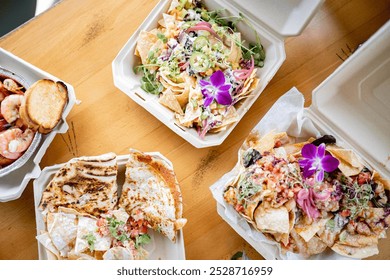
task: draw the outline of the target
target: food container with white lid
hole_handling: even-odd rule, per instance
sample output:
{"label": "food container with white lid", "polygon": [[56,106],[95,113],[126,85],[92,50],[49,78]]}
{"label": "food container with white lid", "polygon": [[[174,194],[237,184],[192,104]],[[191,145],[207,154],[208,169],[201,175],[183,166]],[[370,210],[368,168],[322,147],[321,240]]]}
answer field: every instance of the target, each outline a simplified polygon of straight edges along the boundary
{"label": "food container with white lid", "polygon": [[[271,130],[283,131],[303,141],[311,136],[316,137],[325,134],[332,134],[337,140],[337,145],[345,148],[352,149],[362,160],[365,166],[380,173],[386,179],[390,179],[390,36],[390,20],[381,28],[324,81],[312,93],[312,105],[308,108],[303,108],[304,104],[303,96],[297,89],[293,88],[279,99],[254,129],[263,135]],[[239,163],[235,167],[210,187],[214,197],[217,201],[217,211],[222,218],[266,259],[304,259],[301,255],[290,253],[282,254],[279,245],[275,242],[268,239],[252,227],[229,205],[223,199],[224,188],[236,177],[239,171]],[[310,259],[346,259],[328,249],[323,253],[311,256]]]}
{"label": "food container with white lid", "polygon": [[[209,10],[224,9],[228,15],[238,15],[242,12],[258,34],[266,53],[266,57],[263,68],[258,68],[257,75],[260,81],[252,96],[242,101],[240,105],[236,106],[239,117],[237,122],[230,124],[226,130],[216,133],[208,133],[202,140],[194,128],[188,128],[181,126],[175,122],[175,117],[173,112],[158,102],[158,96],[148,93],[141,89],[141,75],[134,74],[134,67],[140,65],[140,59],[134,55],[138,37],[142,30],[151,30],[156,27],[164,12],[168,10],[171,0],[161,0],[126,43],[112,63],[114,84],[134,101],[143,107],[177,134],[197,148],[202,148],[219,145],[225,140],[237,124],[253,104],[281,66],[285,59],[284,38],[288,36],[294,36],[299,34],[322,4],[323,0],[259,0],[255,1],[247,0],[204,0],[203,2]],[[252,28],[240,22],[237,27],[244,40],[248,42],[256,42],[255,35]]]}
{"label": "food container with white lid", "polygon": [[[67,87],[69,100],[65,107],[60,121],[53,131],[45,135],[38,134],[39,141],[33,143],[34,145],[33,150],[28,150],[28,159],[21,165],[11,171],[0,175],[0,202],[4,202],[14,200],[20,197],[30,180],[38,177],[41,171],[39,164],[47,149],[57,133],[64,133],[68,130],[68,126],[66,122],[66,118],[77,100],[72,85],[65,83]],[[0,47],[0,67],[4,68],[20,76],[25,80],[27,84],[31,85],[38,80],[43,79],[50,79],[58,82],[60,79],[36,67],[5,50]]]}
{"label": "food container with white lid", "polygon": [[[185,260],[185,253],[183,231],[179,230],[176,236],[176,242],[174,243],[166,237],[159,233],[149,229],[148,233],[151,237],[152,241],[144,247],[149,253],[149,259],[154,260]],[[34,200],[37,231],[37,235],[40,234],[47,229],[43,218],[42,211],[38,209],[43,192],[55,174],[59,171],[63,164],[57,164],[43,169],[39,177],[33,182],[34,190]],[[126,164],[129,159],[129,155],[121,155],[117,157],[118,170],[117,183],[119,196],[122,187],[125,181]],[[40,260],[48,260],[55,259],[53,254],[49,254],[43,245],[38,242],[38,251]],[[173,169],[172,163],[164,156],[157,152],[144,153],[154,157],[159,157],[167,163]]]}

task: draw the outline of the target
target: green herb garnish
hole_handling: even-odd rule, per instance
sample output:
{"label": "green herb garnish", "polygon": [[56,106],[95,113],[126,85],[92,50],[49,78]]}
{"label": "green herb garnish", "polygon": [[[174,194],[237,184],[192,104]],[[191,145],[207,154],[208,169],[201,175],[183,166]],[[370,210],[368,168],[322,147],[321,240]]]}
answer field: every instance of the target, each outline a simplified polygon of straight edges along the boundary
{"label": "green herb garnish", "polygon": [[82,237],[82,238],[86,240],[89,246],[89,248],[91,252],[95,250],[96,237],[95,237],[93,233],[90,233],[86,235]]}
{"label": "green herb garnish", "polygon": [[147,234],[143,234],[138,236],[137,236],[135,240],[135,246],[137,250],[140,246],[142,246],[148,244],[151,242],[151,237]]}
{"label": "green herb garnish", "polygon": [[152,72],[146,67],[153,66],[159,66],[157,65],[152,64],[150,65],[142,65],[135,67],[134,71],[137,73],[141,70],[143,71],[143,76],[141,79],[141,88],[147,92],[153,94],[157,95],[161,93],[163,89],[163,87],[161,83],[157,80],[156,76],[156,72]]}
{"label": "green herb garnish", "polygon": [[157,36],[163,43],[167,43],[167,39],[165,35],[162,33],[158,33]]}
{"label": "green herb garnish", "polygon": [[262,190],[262,185],[260,184],[255,184],[252,179],[250,174],[245,174],[247,175],[242,175],[240,179],[238,184],[239,188],[238,199],[240,201],[245,200],[250,197]]}
{"label": "green herb garnish", "polygon": [[374,197],[374,193],[370,184],[364,184],[360,185],[355,181],[352,186],[346,185],[341,185],[344,190],[343,206],[344,210],[349,210],[351,218],[353,219],[360,213],[364,210],[369,208],[368,202]]}
{"label": "green herb garnish", "polygon": [[125,224],[123,221],[119,221],[112,217],[113,218],[107,218],[108,224],[108,228],[111,235],[116,239],[122,242],[123,242],[130,239],[124,232],[121,232],[119,235],[118,232],[119,227]]}

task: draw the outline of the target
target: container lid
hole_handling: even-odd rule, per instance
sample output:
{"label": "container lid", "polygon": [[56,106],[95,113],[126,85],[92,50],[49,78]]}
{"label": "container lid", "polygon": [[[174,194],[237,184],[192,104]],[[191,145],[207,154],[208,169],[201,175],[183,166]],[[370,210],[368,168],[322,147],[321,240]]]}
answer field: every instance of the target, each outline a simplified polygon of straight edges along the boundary
{"label": "container lid", "polygon": [[390,179],[390,55],[390,20],[380,29],[352,55],[331,75],[319,86],[314,90],[312,98],[313,102],[310,111],[335,132],[347,143],[373,168],[386,177]]}
{"label": "container lid", "polygon": [[265,24],[281,36],[286,37],[299,35],[320,7],[324,0],[244,0],[232,0],[237,7],[245,14],[250,16],[255,20],[259,21]]}

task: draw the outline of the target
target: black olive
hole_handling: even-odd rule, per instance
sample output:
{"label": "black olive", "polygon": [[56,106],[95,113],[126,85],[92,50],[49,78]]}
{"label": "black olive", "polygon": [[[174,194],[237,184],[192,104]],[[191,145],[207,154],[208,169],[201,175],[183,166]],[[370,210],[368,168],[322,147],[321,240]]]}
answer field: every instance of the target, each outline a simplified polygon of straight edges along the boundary
{"label": "black olive", "polygon": [[255,150],[256,149],[252,149],[248,151],[244,154],[243,160],[243,164],[245,168],[246,168],[252,165],[258,160],[262,158],[262,157],[259,151]]}
{"label": "black olive", "polygon": [[336,142],[336,138],[335,140],[334,136],[330,135],[325,135],[313,141],[312,144],[315,144],[313,145],[318,146],[323,143],[326,144],[335,144]]}

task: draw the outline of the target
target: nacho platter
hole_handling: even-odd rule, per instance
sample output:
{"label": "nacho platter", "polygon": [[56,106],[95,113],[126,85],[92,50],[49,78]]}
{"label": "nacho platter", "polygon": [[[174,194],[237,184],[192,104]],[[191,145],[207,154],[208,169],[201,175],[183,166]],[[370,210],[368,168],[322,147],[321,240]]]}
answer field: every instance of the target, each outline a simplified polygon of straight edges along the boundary
{"label": "nacho platter", "polygon": [[[30,156],[23,165],[1,177],[0,190],[0,202],[5,202],[19,198],[30,180],[38,177],[41,171],[39,164],[47,149],[57,133],[64,133],[68,130],[68,126],[66,119],[76,102],[75,92],[72,85],[65,83],[68,90],[68,97],[69,99],[64,109],[58,124],[53,131],[45,135],[39,135],[40,140],[36,144],[33,151],[27,155]],[[5,50],[0,48],[0,66],[21,76],[26,80],[27,84],[31,85],[37,81],[43,79],[47,79],[55,81],[60,81],[60,79],[36,67]]]}
{"label": "nacho platter", "polygon": [[[138,53],[142,56],[144,51],[137,51],[137,41],[140,35],[149,46],[156,38],[148,33],[162,23],[163,13],[167,12],[171,5],[171,0],[160,1],[144,22],[132,36],[119,53],[113,62],[113,72],[114,84],[136,102],[143,107],[177,134],[197,148],[215,146],[222,143],[253,104],[280,67],[285,58],[283,37],[298,35],[323,1],[305,1],[304,5],[296,5],[295,1],[288,1],[283,4],[283,9],[277,6],[281,3],[273,2],[265,5],[251,1],[233,1],[235,2],[214,0],[202,1],[208,10],[223,10],[227,16],[237,17],[242,13],[249,23],[249,27],[241,22],[237,24],[238,31],[242,34],[242,38],[249,42],[257,42],[255,31],[258,35],[266,53],[266,57],[263,68],[259,68],[252,79],[256,79],[252,91],[247,98],[241,100],[236,112],[229,111],[229,116],[227,121],[215,129],[214,133],[209,133],[205,135],[193,128],[185,127],[192,125],[192,114],[186,113],[187,117],[177,117],[172,109],[180,112],[183,108],[179,105],[182,100],[173,93],[180,87],[172,87],[173,91],[167,92],[159,102],[158,96],[149,93],[142,89],[145,75],[135,73],[134,68],[140,66],[140,59],[134,54]],[[246,7],[254,7],[250,11]],[[275,14],[271,11],[281,11]],[[167,80],[162,79],[165,85]],[[168,104],[171,109],[167,109]],[[207,128],[202,130],[207,132]]]}
{"label": "nacho platter", "polygon": [[[146,250],[148,259],[185,259],[184,243],[183,234],[181,229],[176,232],[176,239],[174,243],[160,232],[150,229],[146,232],[150,237],[150,242],[142,247],[142,250]],[[44,168],[40,177],[34,181],[34,196],[36,213],[37,233],[38,238],[42,239],[43,233],[47,231],[47,228],[44,216],[40,208],[40,204],[42,201],[42,196],[46,187],[64,165],[62,164]],[[116,179],[118,197],[121,197],[122,188],[125,184],[126,180],[126,165],[129,161],[129,155],[122,155],[120,156],[116,156],[116,160],[118,168]],[[44,241],[38,242],[39,259],[45,260],[50,259],[56,259],[58,258],[44,247],[40,242],[44,243]],[[169,168],[173,170],[172,164],[164,157],[159,153],[145,153],[143,154],[163,161]],[[82,256],[77,256],[80,258],[84,257],[88,258],[90,257],[84,255]],[[70,209],[71,214],[74,209]],[[83,217],[82,220],[88,220]],[[77,217],[80,218],[82,215]]]}
{"label": "nacho platter", "polygon": [[[389,127],[388,88],[388,70],[389,60],[387,56],[390,46],[389,33],[390,23],[387,23],[375,34],[353,55],[313,92],[313,105],[305,110],[303,96],[294,88],[279,99],[255,128],[242,147],[239,156],[239,161],[234,169],[223,177],[211,187],[214,197],[218,201],[217,212],[245,239],[261,254],[267,259],[321,259],[366,258],[378,253],[378,238],[386,238],[386,230],[389,225],[389,169],[387,156],[389,151]],[[248,151],[250,141],[254,143],[262,138],[268,145],[260,145],[259,150],[271,150],[270,154],[258,153],[267,158],[271,155],[288,158],[288,166],[306,172],[302,154],[308,156],[307,152],[300,153],[308,143],[326,134],[333,135],[338,147],[327,145],[326,155],[338,159],[337,170],[326,175],[325,181],[331,180],[331,185],[341,187],[341,203],[331,210],[330,202],[328,211],[321,211],[322,218],[330,214],[329,220],[319,218],[308,227],[301,227],[299,213],[293,220],[284,212],[273,211],[273,220],[265,221],[268,215],[261,215],[261,208],[256,215],[256,206],[251,208],[248,200],[248,209],[239,217],[240,208],[235,209],[226,202],[235,203],[232,199],[223,199],[224,192],[229,185],[235,185],[244,178],[236,178],[240,174],[251,174],[243,171],[243,151]],[[291,195],[300,211],[316,216],[322,200],[326,201],[329,193],[320,191],[313,195],[305,195],[317,189],[308,187],[301,193]],[[293,253],[292,242],[283,238],[283,233],[289,233],[305,247],[314,235],[313,248],[318,249],[322,246],[321,242],[314,243],[319,239],[331,247],[321,253],[298,250],[301,254]],[[289,136],[293,136],[295,146],[281,140],[282,146],[272,135],[279,135],[287,130]],[[334,225],[341,227],[331,243],[326,237],[326,230]],[[335,217],[342,213],[347,218],[348,224],[337,223]],[[261,162],[267,160],[258,158],[256,172],[264,169]],[[384,203],[377,203],[381,198],[376,196],[380,191]],[[310,203],[302,203],[309,197],[313,198]],[[282,225],[276,223],[277,219],[285,221]],[[384,226],[374,234],[378,225]],[[346,109],[350,107],[355,107],[354,112]],[[373,217],[380,219],[371,224]],[[284,145],[284,151],[276,151]],[[266,196],[264,191],[255,192]],[[298,156],[298,160],[294,160],[291,156]],[[244,186],[245,179],[241,184],[241,190]],[[365,134],[361,130],[363,122]],[[338,171],[341,176],[334,177]],[[291,220],[294,230],[292,235]],[[302,172],[298,179],[304,177]],[[260,197],[253,196],[253,200]]]}

